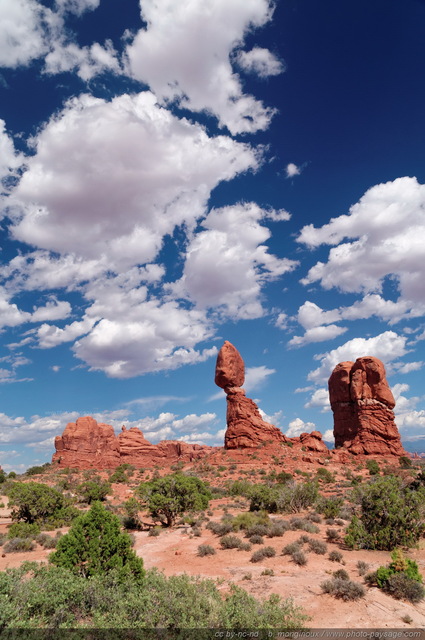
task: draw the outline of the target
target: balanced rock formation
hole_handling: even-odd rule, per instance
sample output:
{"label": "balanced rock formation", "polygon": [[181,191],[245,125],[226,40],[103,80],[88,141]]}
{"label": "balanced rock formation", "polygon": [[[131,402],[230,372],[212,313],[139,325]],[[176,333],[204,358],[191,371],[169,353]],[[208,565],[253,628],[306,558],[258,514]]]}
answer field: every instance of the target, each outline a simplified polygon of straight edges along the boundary
{"label": "balanced rock formation", "polygon": [[245,392],[241,387],[245,379],[244,362],[238,350],[226,340],[217,357],[215,377],[215,383],[225,391],[227,402],[227,427],[224,445],[226,449],[249,448],[254,448],[266,442],[285,442],[289,440],[277,427],[264,421],[261,416],[257,406],[254,401],[246,397]]}
{"label": "balanced rock formation", "polygon": [[393,409],[395,405],[395,401],[386,379],[385,367],[379,359],[369,356],[357,358],[355,363],[349,361],[338,364],[333,371],[328,381],[331,407],[334,415],[334,429],[335,445],[337,449],[342,447],[354,454],[379,455],[406,455],[401,443],[399,432],[395,423]]}
{"label": "balanced rock formation", "polygon": [[203,457],[211,451],[212,447],[182,442],[165,440],[155,445],[145,439],[140,429],[133,427],[128,430],[123,426],[120,434],[116,437],[112,426],[97,422],[93,417],[79,417],[75,423],[68,423],[62,435],[56,437],[55,442],[56,451],[51,461],[62,467],[68,467],[80,469],[105,469],[114,468],[124,463],[128,463],[138,467],[151,467],[157,464],[171,464],[178,461],[189,462]]}

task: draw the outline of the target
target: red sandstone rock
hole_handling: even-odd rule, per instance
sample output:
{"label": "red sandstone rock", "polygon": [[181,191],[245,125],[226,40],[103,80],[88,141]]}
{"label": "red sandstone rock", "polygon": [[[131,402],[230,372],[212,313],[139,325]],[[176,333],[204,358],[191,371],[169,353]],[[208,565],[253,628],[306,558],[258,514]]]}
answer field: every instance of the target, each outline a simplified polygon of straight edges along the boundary
{"label": "red sandstone rock", "polygon": [[337,449],[342,447],[354,454],[381,455],[405,455],[394,419],[393,409],[395,405],[395,401],[386,379],[385,368],[382,362],[376,358],[368,356],[357,359],[355,363],[349,362],[343,362],[336,366],[329,379],[329,390],[331,406],[334,414],[334,429],[335,445]]}
{"label": "red sandstone rock", "polygon": [[301,433],[299,437],[301,445],[306,449],[310,451],[323,452],[328,452],[328,449],[326,445],[322,440],[322,434],[317,431],[313,431],[310,433]]}
{"label": "red sandstone rock", "polygon": [[244,384],[245,375],[244,362],[239,352],[229,341],[225,341],[218,354],[215,373],[215,381],[216,385],[224,389],[227,387],[240,387]]}
{"label": "red sandstone rock", "polygon": [[178,461],[189,462],[204,457],[212,448],[208,446],[174,441],[163,441],[155,445],[144,438],[143,434],[138,428],[134,427],[128,430],[124,427],[119,435],[115,436],[112,426],[99,423],[91,417],[78,418],[76,423],[69,423],[66,427],[62,436],[56,437],[55,444],[56,452],[51,460],[63,467],[69,467],[81,469],[95,468],[100,469],[114,468],[124,463],[132,464],[137,467],[149,467],[162,463],[167,465]]}
{"label": "red sandstone rock", "polygon": [[217,385],[225,390],[227,402],[227,429],[225,435],[225,449],[254,448],[268,441],[273,442],[284,442],[288,440],[278,428],[264,421],[261,416],[257,406],[252,400],[246,397],[244,390],[240,388],[244,381],[244,362],[238,350],[227,340],[218,353],[215,376],[215,381]]}
{"label": "red sandstone rock", "polygon": [[55,438],[55,446],[56,452],[53,456],[52,462],[57,462],[62,466],[76,468],[116,468],[120,463],[119,445],[112,426],[100,423],[90,416],[77,418],[76,423],[68,423],[62,435]]}

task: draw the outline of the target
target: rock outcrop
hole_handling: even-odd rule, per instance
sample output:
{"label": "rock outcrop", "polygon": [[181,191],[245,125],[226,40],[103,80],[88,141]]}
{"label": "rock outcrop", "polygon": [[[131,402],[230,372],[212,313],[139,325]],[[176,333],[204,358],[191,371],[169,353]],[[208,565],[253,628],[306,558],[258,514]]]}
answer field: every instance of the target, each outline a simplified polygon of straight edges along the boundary
{"label": "rock outcrop", "polygon": [[334,415],[334,433],[336,450],[342,447],[354,454],[379,455],[406,455],[401,443],[399,432],[395,423],[393,409],[395,405],[395,401],[386,379],[385,367],[379,359],[369,356],[357,358],[355,363],[349,361],[338,364],[333,371],[328,381],[331,407]]}
{"label": "rock outcrop", "polygon": [[178,461],[189,462],[203,457],[213,449],[209,446],[166,440],[154,445],[145,439],[140,429],[133,427],[128,430],[123,426],[119,436],[115,435],[113,427],[109,425],[97,422],[93,417],[79,417],[75,423],[68,423],[62,435],[56,437],[55,442],[56,451],[51,461],[62,467],[68,467],[80,469],[106,469],[115,468],[121,464],[128,463],[138,467],[151,467],[162,462],[168,465]]}
{"label": "rock outcrop", "polygon": [[322,453],[328,453],[328,448],[322,439],[322,434],[318,431],[313,431],[310,433],[305,432],[300,434],[299,440],[303,448],[307,450]]}
{"label": "rock outcrop", "polygon": [[226,341],[218,354],[215,375],[215,383],[225,391],[227,402],[227,427],[224,445],[226,449],[255,448],[266,442],[285,442],[289,440],[277,427],[264,421],[261,416],[258,408],[254,401],[246,397],[245,392],[241,387],[245,378],[243,359],[237,349],[230,342]]}

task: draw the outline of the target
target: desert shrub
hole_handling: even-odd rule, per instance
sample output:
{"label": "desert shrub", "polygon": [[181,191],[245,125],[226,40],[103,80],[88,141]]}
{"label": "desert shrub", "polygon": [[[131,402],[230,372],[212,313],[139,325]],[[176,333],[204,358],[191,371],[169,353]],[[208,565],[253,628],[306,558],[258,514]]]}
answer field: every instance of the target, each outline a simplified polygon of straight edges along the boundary
{"label": "desert shrub", "polygon": [[307,519],[316,524],[320,524],[322,521],[322,519],[319,513],[314,512],[309,514],[308,513]]}
{"label": "desert shrub", "polygon": [[279,537],[283,536],[285,532],[289,530],[289,524],[285,522],[281,521],[282,522],[277,522],[272,524],[269,528],[268,532],[267,533],[267,537],[271,538],[275,537]]}
{"label": "desert shrub", "polygon": [[131,539],[128,534],[121,531],[119,518],[105,509],[100,502],[94,502],[89,511],[79,516],[75,521],[68,534],[61,537],[57,544],[57,549],[49,556],[49,561],[57,566],[66,568],[84,577],[110,572],[113,568],[117,570],[122,578],[130,574],[140,581],[144,575],[143,562],[131,548]]}
{"label": "desert shrub", "polygon": [[58,540],[58,538],[55,538],[45,533],[41,533],[36,537],[35,541],[46,549],[51,549],[55,548]]}
{"label": "desert shrub", "polygon": [[[143,587],[130,575],[123,581],[119,580],[116,572],[84,578],[60,567],[52,566],[37,566],[34,562],[24,567],[0,573],[0,592],[5,606],[0,607],[0,627],[10,629],[17,627],[40,629],[84,628],[87,636],[87,627],[99,629],[167,629],[171,631],[198,628],[240,629],[257,628],[299,629],[306,618],[298,607],[294,606],[291,600],[281,600],[276,594],[265,600],[258,600],[238,587],[231,587],[230,592],[223,596],[214,581],[184,575],[167,577],[155,570],[147,572]],[[120,632],[111,631],[111,637],[121,636]]]}
{"label": "desert shrub", "polygon": [[258,535],[255,534],[255,535],[250,536],[249,541],[253,544],[260,544],[258,545],[264,544],[264,540],[262,536]]}
{"label": "desert shrub", "polygon": [[14,482],[9,491],[9,505],[13,507],[11,515],[14,521],[23,521],[31,524],[38,523],[53,526],[61,526],[70,522],[75,518],[78,512],[71,504],[70,500],[66,498],[58,491],[46,485],[34,482],[23,483],[21,482]]}
{"label": "desert shrub", "polygon": [[269,546],[267,546],[262,548],[255,551],[251,557],[250,561],[255,563],[259,562],[265,558],[273,557],[276,555],[276,551],[273,547]]}
{"label": "desert shrub", "polygon": [[255,524],[247,529],[246,532],[246,536],[249,537],[252,535],[258,535],[265,536],[269,533],[270,529],[271,528],[267,525],[261,524]]}
{"label": "desert shrub", "polygon": [[107,495],[111,493],[111,486],[108,482],[104,482],[99,478],[92,480],[88,480],[84,482],[78,486],[76,491],[82,500],[88,504],[90,504],[95,501],[104,501]]}
{"label": "desert shrub", "polygon": [[15,538],[26,538],[33,539],[40,533],[41,529],[40,525],[36,523],[16,522],[9,526],[7,537],[10,539]]}
{"label": "desert shrub", "polygon": [[409,457],[405,456],[400,456],[399,459],[399,463],[400,467],[404,469],[408,469],[412,468],[413,464],[411,459]]}
{"label": "desert shrub", "polygon": [[277,488],[268,486],[263,484],[258,485],[254,485],[250,494],[250,511],[265,511],[269,513],[276,513],[278,510],[278,501],[279,493]]}
{"label": "desert shrub", "polygon": [[366,548],[390,550],[400,545],[410,547],[414,545],[425,531],[424,518],[425,495],[421,489],[416,491],[404,486],[399,478],[394,476],[386,476],[378,478],[368,486],[364,488],[360,503],[361,507],[360,521],[355,515],[348,527],[345,542],[350,548]]}
{"label": "desert shrub", "polygon": [[243,541],[238,537],[234,535],[226,535],[221,538],[220,543],[220,544],[223,549],[239,549],[243,543]]}
{"label": "desert shrub", "polygon": [[216,550],[210,545],[206,544],[202,544],[198,546],[198,556],[202,557],[216,554]]}
{"label": "desert shrub", "polygon": [[250,530],[253,526],[258,525],[262,525],[268,527],[271,522],[267,512],[266,511],[254,512],[250,511],[239,514],[232,519],[232,527],[234,531],[245,530]]}
{"label": "desert shrub", "polygon": [[242,543],[239,548],[239,550],[244,551],[249,551],[252,549],[252,545],[250,542],[246,542],[242,541]]}
{"label": "desert shrub", "polygon": [[341,552],[335,550],[330,552],[328,557],[330,561],[335,562],[340,562],[343,560],[343,556]]}
{"label": "desert shrub", "polygon": [[290,543],[283,548],[282,553],[284,555],[292,555],[294,552],[301,551],[301,546],[299,542],[292,542],[294,543]]}
{"label": "desert shrub", "polygon": [[190,477],[177,473],[152,480],[142,484],[138,487],[137,492],[150,514],[152,518],[158,520],[167,526],[172,526],[180,515],[187,512],[198,512],[207,509],[212,496],[208,487],[202,480],[197,477]]}
{"label": "desert shrub", "polygon": [[380,472],[380,468],[378,462],[375,460],[368,460],[366,463],[366,467],[368,470],[370,475],[378,475]]}
{"label": "desert shrub", "polygon": [[300,536],[296,542],[302,545],[309,542],[310,541],[310,537],[308,535],[304,534]]}
{"label": "desert shrub", "polygon": [[196,526],[192,528],[191,533],[196,537],[200,537],[202,533],[201,529],[197,526]]}
{"label": "desert shrub", "polygon": [[29,538],[22,538],[16,537],[9,540],[3,547],[4,552],[22,552],[33,551],[35,548],[35,543]]}
{"label": "desert shrub", "polygon": [[238,496],[236,495],[243,496],[249,498],[253,489],[254,485],[247,480],[235,480],[237,481],[230,482],[227,486],[226,493],[231,496]]}
{"label": "desert shrub", "polygon": [[321,467],[317,470],[316,474],[316,478],[321,481],[325,483],[331,483],[335,482],[335,478],[333,474],[327,469],[323,467]]}
{"label": "desert shrub", "polygon": [[358,561],[356,567],[357,565],[358,572],[360,576],[364,576],[368,570],[369,568],[369,564],[364,561],[360,561],[362,560]]}
{"label": "desert shrub", "polygon": [[6,474],[3,469],[0,469],[0,484],[4,483],[6,480]]}
{"label": "desert shrub", "polygon": [[291,554],[291,557],[294,563],[300,566],[303,566],[307,564],[307,558],[304,552],[300,549],[301,550],[295,551]]}
{"label": "desert shrub", "polygon": [[329,528],[326,531],[326,535],[328,543],[329,542],[337,542],[340,538],[340,533],[338,530]]}
{"label": "desert shrub", "polygon": [[326,553],[327,549],[327,545],[323,542],[319,540],[314,539],[310,539],[309,542],[309,550],[319,555],[323,555]]}
{"label": "desert shrub", "polygon": [[339,516],[344,501],[343,498],[335,496],[327,497],[328,498],[321,496],[317,502],[316,507],[317,511],[323,514],[326,519],[333,518]]}
{"label": "desert shrub", "polygon": [[2,546],[7,539],[7,535],[5,533],[1,533],[0,531],[0,546]]}
{"label": "desert shrub", "polygon": [[349,580],[349,576],[348,572],[344,569],[339,569],[332,573],[334,578],[340,579],[348,581]]}
{"label": "desert shrub", "polygon": [[385,586],[385,591],[397,599],[403,599],[413,603],[419,603],[425,596],[425,588],[421,583],[409,577],[404,573],[398,573],[390,576],[388,579]]}
{"label": "desert shrub", "polygon": [[308,520],[304,518],[291,518],[290,523],[290,528],[293,530],[301,530],[305,531],[309,533],[319,533],[319,528]]}
{"label": "desert shrub", "polygon": [[124,465],[119,465],[115,470],[109,477],[109,482],[112,483],[124,483],[128,482],[128,476],[126,472],[126,467],[125,469]]}
{"label": "desert shrub", "polygon": [[215,522],[211,522],[210,520],[206,526],[206,528],[212,531],[215,535],[222,536],[228,534],[233,531],[232,523],[228,522],[220,522],[222,523]]}
{"label": "desert shrub", "polygon": [[161,531],[161,527],[160,526],[156,526],[149,529],[148,534],[149,537],[157,537],[159,536]]}
{"label": "desert shrub", "polygon": [[318,496],[318,487],[317,482],[313,482],[297,483],[293,481],[284,486],[279,490],[278,509],[279,512],[291,513],[296,513],[305,509],[315,504]]}
{"label": "desert shrub", "polygon": [[348,580],[334,577],[334,578],[327,580],[321,584],[321,587],[324,592],[334,596],[335,598],[339,598],[345,601],[356,600],[364,596],[365,594],[365,589],[361,584]]}
{"label": "desert shrub", "polygon": [[282,471],[277,474],[275,478],[276,482],[280,484],[285,484],[293,480],[293,476],[290,473]]}
{"label": "desert shrub", "polygon": [[137,499],[132,495],[128,500],[124,502],[123,507],[125,512],[125,516],[123,520],[123,524],[126,529],[132,530],[136,530],[141,529],[141,522],[139,517],[140,505]]}
{"label": "desert shrub", "polygon": [[260,575],[263,576],[274,576],[274,572],[273,569],[267,568],[265,568],[261,573]]}
{"label": "desert shrub", "polygon": [[43,465],[30,467],[26,470],[25,475],[30,476],[43,474],[51,468],[51,463],[44,463]]}

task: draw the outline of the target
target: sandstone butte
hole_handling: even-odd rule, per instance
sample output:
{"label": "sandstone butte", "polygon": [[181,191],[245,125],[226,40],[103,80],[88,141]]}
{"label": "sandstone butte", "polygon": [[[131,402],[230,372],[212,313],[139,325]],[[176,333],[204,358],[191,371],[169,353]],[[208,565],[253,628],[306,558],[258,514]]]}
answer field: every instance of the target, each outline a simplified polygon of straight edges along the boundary
{"label": "sandstone butte", "polygon": [[[387,382],[383,363],[374,357],[359,358],[356,362],[343,362],[336,366],[329,380],[330,401],[334,415],[335,450],[329,451],[320,432],[301,433],[299,437],[287,437],[275,426],[263,420],[256,404],[246,396],[242,387],[245,377],[244,362],[238,350],[226,340],[217,357],[215,383],[225,391],[227,403],[227,428],[224,441],[224,448],[243,451],[265,446],[278,447],[282,454],[282,443],[304,452],[303,461],[314,462],[319,459],[314,456],[332,455],[335,462],[344,463],[354,454],[394,456],[406,455],[394,419],[393,409],[396,404]],[[55,452],[52,461],[62,467],[108,469],[127,463],[138,467],[169,466],[178,461],[191,462],[214,454],[220,448],[167,440],[154,445],[145,439],[141,430],[135,427],[128,429],[123,426],[121,432],[116,436],[112,426],[98,422],[90,416],[77,418],[75,423],[68,423],[62,435],[55,438]]]}
{"label": "sandstone butte", "polygon": [[359,358],[354,362],[349,361],[338,364],[333,371],[328,382],[331,407],[334,415],[334,433],[336,449],[342,448],[353,454],[379,455],[384,456],[393,455],[400,456],[407,455],[402,446],[399,433],[395,423],[393,409],[395,405],[395,401],[386,379],[385,367],[379,359],[369,356]]}

